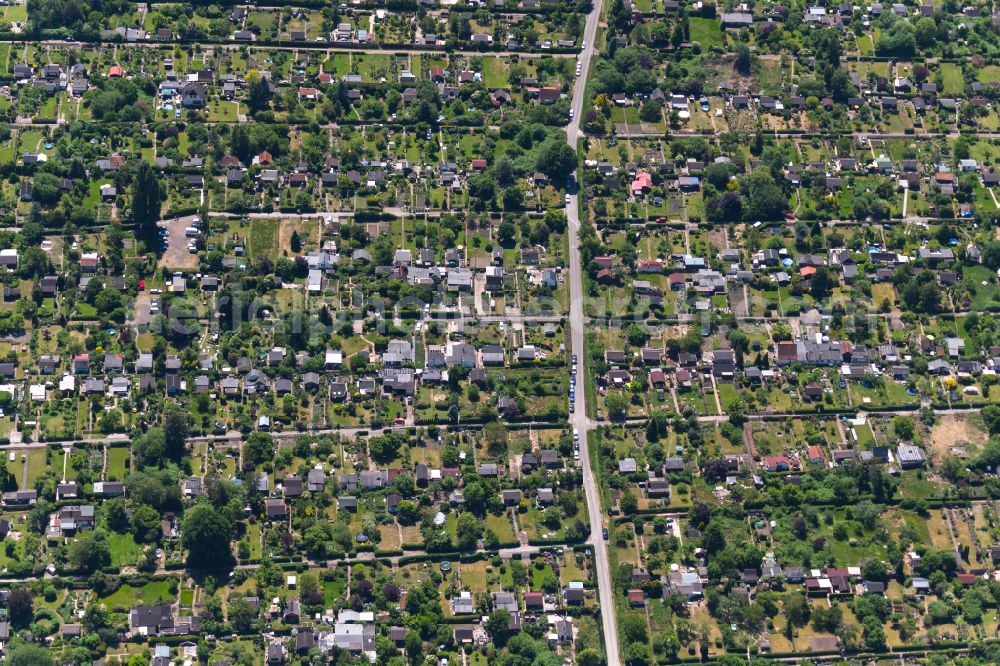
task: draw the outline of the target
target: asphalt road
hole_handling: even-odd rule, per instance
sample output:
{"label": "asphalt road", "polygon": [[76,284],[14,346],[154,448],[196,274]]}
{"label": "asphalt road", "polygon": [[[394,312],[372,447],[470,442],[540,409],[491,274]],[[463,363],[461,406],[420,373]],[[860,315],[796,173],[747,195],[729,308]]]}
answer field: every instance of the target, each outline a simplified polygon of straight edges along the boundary
{"label": "asphalt road", "polygon": [[[589,384],[585,376],[577,375],[575,408],[570,420],[580,437],[580,458],[583,469],[584,486],[591,529],[590,543],[593,545],[603,632],[608,666],[621,666],[621,662],[611,576],[606,545],[602,533],[604,525],[599,492],[589,458],[586,406],[586,392]],[[583,310],[582,271],[578,237],[580,222],[577,193],[570,194],[566,209],[568,221],[570,257],[569,266],[571,347],[579,362],[578,366],[582,371],[585,353],[585,319]],[[580,54],[581,74],[575,81],[571,106],[574,115],[567,128],[567,141],[576,150],[583,108],[586,82],[595,46],[597,28],[602,12],[602,0],[594,0],[593,8],[587,19],[584,36],[587,46]]]}

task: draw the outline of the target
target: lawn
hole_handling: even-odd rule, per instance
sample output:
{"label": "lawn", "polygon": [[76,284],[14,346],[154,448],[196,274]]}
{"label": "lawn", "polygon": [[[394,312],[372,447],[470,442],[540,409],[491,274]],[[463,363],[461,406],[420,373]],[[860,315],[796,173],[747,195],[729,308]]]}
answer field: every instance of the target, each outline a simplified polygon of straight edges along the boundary
{"label": "lawn", "polygon": [[36,116],[37,118],[47,120],[55,120],[57,115],[57,107],[58,101],[57,97],[53,96],[48,98],[47,98],[40,108]]}
{"label": "lawn", "polygon": [[209,122],[237,122],[238,116],[239,103],[234,101],[217,101],[210,104],[208,108]]}
{"label": "lawn", "polygon": [[12,4],[7,6],[4,12],[4,19],[11,22],[23,22],[27,20],[27,8],[26,4]]}
{"label": "lawn", "polygon": [[142,546],[135,542],[134,537],[129,533],[120,534],[112,531],[108,536],[108,542],[110,547],[112,559],[112,566],[119,568],[125,566],[133,566],[142,555],[143,551]]}
{"label": "lawn", "polygon": [[46,471],[46,450],[35,450],[29,452],[27,463],[28,487],[33,487],[36,480],[40,478]]}
{"label": "lawn", "polygon": [[264,256],[273,257],[277,256],[278,229],[280,224],[280,220],[272,219],[255,219],[252,223],[250,237],[249,252],[252,257]]}
{"label": "lawn", "polygon": [[960,96],[965,92],[965,84],[962,72],[961,66],[954,63],[941,63],[940,68],[943,81],[943,87],[942,91],[943,95]]}
{"label": "lawn", "polygon": [[969,292],[971,299],[970,309],[977,311],[982,311],[996,305],[996,296],[997,290],[994,280],[994,273],[984,266],[969,266],[963,272],[963,280]]}
{"label": "lawn", "polygon": [[175,594],[171,592],[171,586],[174,581],[152,581],[141,587],[135,587],[124,585],[107,597],[102,600],[110,610],[117,607],[128,608],[141,604],[146,605],[161,603],[172,603],[175,598]]}
{"label": "lawn", "polygon": [[701,44],[703,48],[722,47],[723,43],[719,19],[713,19],[697,17],[690,17],[689,22],[690,38],[692,42],[697,42]]}
{"label": "lawn", "polygon": [[331,606],[335,605],[338,599],[342,599],[346,590],[346,582],[341,579],[330,581],[325,581],[323,586],[324,592],[324,601],[326,606]]}
{"label": "lawn", "polygon": [[758,78],[760,85],[762,91],[768,94],[776,95],[780,94],[783,74],[780,62],[772,60],[761,60],[758,64]]}
{"label": "lawn", "polygon": [[857,38],[857,44],[859,52],[863,55],[871,55],[874,51],[874,46],[872,38],[869,34],[863,34]]}
{"label": "lawn", "polygon": [[384,54],[368,54],[361,56],[354,56],[357,72],[367,81],[375,81],[388,74],[391,62],[389,56]]}
{"label": "lawn", "polygon": [[41,145],[45,135],[38,131],[27,131],[19,134],[21,152],[37,152]]}
{"label": "lawn", "polygon": [[976,76],[979,81],[985,83],[990,83],[996,81],[1000,81],[1000,66],[994,65],[987,65],[976,70]]}
{"label": "lawn", "polygon": [[277,16],[275,12],[251,12],[246,20],[246,27],[249,28],[254,25],[259,26],[262,36],[269,36],[273,30],[276,22]]}
{"label": "lawn", "polygon": [[110,480],[124,480],[127,471],[126,466],[126,462],[129,457],[129,449],[122,447],[109,447],[107,450],[107,472],[106,477]]}
{"label": "lawn", "polygon": [[501,58],[485,58],[483,61],[483,78],[485,83],[488,88],[503,88],[507,87],[509,81],[508,76],[508,69],[506,64]]}

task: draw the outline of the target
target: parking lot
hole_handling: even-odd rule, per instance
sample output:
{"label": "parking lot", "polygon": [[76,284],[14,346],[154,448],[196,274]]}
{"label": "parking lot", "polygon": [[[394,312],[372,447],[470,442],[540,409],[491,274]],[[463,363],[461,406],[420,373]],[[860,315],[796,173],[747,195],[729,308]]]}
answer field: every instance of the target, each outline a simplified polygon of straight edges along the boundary
{"label": "parking lot", "polygon": [[160,222],[159,227],[167,229],[166,245],[159,262],[159,267],[166,267],[172,270],[191,270],[197,268],[199,264],[197,254],[189,252],[187,248],[190,241],[185,235],[185,229],[190,226],[197,216],[186,216]]}

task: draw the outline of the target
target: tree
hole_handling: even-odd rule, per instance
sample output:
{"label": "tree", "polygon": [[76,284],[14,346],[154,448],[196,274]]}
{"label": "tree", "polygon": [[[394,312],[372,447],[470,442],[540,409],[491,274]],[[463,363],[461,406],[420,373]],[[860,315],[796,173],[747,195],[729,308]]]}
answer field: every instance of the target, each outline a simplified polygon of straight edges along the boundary
{"label": "tree", "polygon": [[486,630],[496,645],[503,646],[509,636],[510,631],[509,627],[510,617],[509,611],[505,609],[497,609],[490,614],[485,626]]}
{"label": "tree", "polygon": [[420,508],[418,503],[412,500],[401,500],[398,506],[397,516],[401,523],[405,525],[414,525],[420,516]]}
{"label": "tree", "polygon": [[819,607],[812,611],[812,623],[816,629],[823,632],[834,633],[841,627],[843,619],[843,612],[839,605],[827,608]]}
{"label": "tree", "polygon": [[877,618],[873,616],[868,616],[863,623],[863,632],[866,645],[869,649],[876,650],[883,650],[886,646],[886,636],[882,622]]}
{"label": "tree", "polygon": [[648,628],[645,619],[632,614],[620,618],[619,622],[623,636],[628,643],[637,642],[644,642],[648,640]]}
{"label": "tree", "polygon": [[523,205],[524,196],[522,190],[515,185],[504,190],[502,196],[502,201],[504,210],[513,210],[520,209]]}
{"label": "tree", "polygon": [[161,207],[164,200],[164,195],[161,187],[160,180],[148,163],[141,161],[137,170],[133,184],[131,196],[132,204],[131,215],[139,236],[147,241],[151,241],[156,237],[157,231],[156,223],[160,218]]}
{"label": "tree", "polygon": [[814,299],[821,300],[829,295],[831,288],[831,283],[828,268],[824,266],[818,266],[810,282],[810,292]]}
{"label": "tree", "polygon": [[882,513],[882,509],[870,500],[864,499],[857,503],[853,510],[854,518],[860,522],[865,528],[870,529],[874,528]]}
{"label": "tree", "polygon": [[40,247],[32,246],[24,249],[21,253],[18,261],[19,265],[19,272],[22,277],[29,278],[37,278],[42,277],[49,273],[50,269],[50,263],[47,255]]}
{"label": "tree", "polygon": [[923,17],[918,19],[914,27],[914,35],[917,45],[923,48],[930,47],[936,41],[937,35],[937,26],[933,18],[929,17]]}
{"label": "tree", "polygon": [[625,491],[621,496],[621,510],[624,515],[629,516],[634,515],[638,509],[638,503],[637,499],[633,493]]}
{"label": "tree", "polygon": [[54,660],[49,651],[39,645],[29,644],[23,644],[11,650],[7,662],[8,666],[54,666]]}
{"label": "tree", "polygon": [[744,355],[748,353],[750,349],[750,338],[742,331],[732,327],[727,334],[727,338],[738,361],[741,362]]}
{"label": "tree", "polygon": [[594,648],[587,648],[577,653],[577,658],[576,660],[577,666],[603,666],[606,662],[604,655],[598,650]]}
{"label": "tree", "polygon": [[800,627],[804,626],[809,622],[811,614],[811,607],[807,598],[802,593],[792,593],[785,598],[783,607],[785,615],[790,625]]}
{"label": "tree", "polygon": [[106,536],[103,531],[96,530],[92,532],[80,535],[70,545],[68,549],[68,558],[70,566],[75,570],[88,573],[111,565],[111,552]]}
{"label": "tree", "polygon": [[134,440],[132,446],[138,469],[144,469],[150,467],[160,467],[166,460],[166,438],[163,429],[156,428],[148,431]]}
{"label": "tree", "polygon": [[608,393],[606,400],[606,405],[609,416],[612,420],[621,420],[625,418],[628,408],[628,400],[619,392]]}
{"label": "tree", "polygon": [[514,164],[508,155],[503,155],[497,163],[495,171],[497,181],[501,186],[505,187],[511,184],[514,179]]}
{"label": "tree", "polygon": [[986,426],[990,434],[1000,434],[1000,406],[990,404],[984,407],[981,411],[981,415]]}
{"label": "tree", "polygon": [[897,437],[903,440],[913,440],[915,430],[913,422],[911,418],[904,416],[898,416],[894,418],[892,423],[894,432]]}
{"label": "tree", "polygon": [[243,597],[237,597],[228,604],[228,621],[234,631],[239,634],[246,634],[251,632],[253,622],[256,618],[256,614],[252,606]]}
{"label": "tree", "polygon": [[480,200],[485,203],[491,201],[495,196],[496,189],[494,183],[494,179],[487,174],[481,174],[468,179],[468,187],[470,196]]}
{"label": "tree", "polygon": [[777,185],[769,172],[764,168],[758,168],[751,175],[749,179],[749,198],[745,218],[750,221],[782,219],[788,205],[787,199],[781,188]]}
{"label": "tree", "polygon": [[121,533],[129,528],[129,517],[126,509],[124,500],[120,498],[114,498],[104,502],[103,506],[105,511],[105,515],[108,526],[113,531]]}
{"label": "tree", "polygon": [[463,512],[458,517],[456,528],[456,545],[459,550],[471,550],[475,548],[478,540],[482,537],[483,523],[472,514],[468,512]]}
{"label": "tree", "polygon": [[58,201],[61,195],[60,184],[60,180],[56,175],[46,172],[41,172],[36,175],[32,183],[32,199],[46,205],[53,205]]}
{"label": "tree", "polygon": [[270,461],[274,455],[275,447],[273,438],[271,434],[263,432],[254,432],[249,435],[244,445],[244,457],[249,459],[258,464]]}
{"label": "tree", "polygon": [[876,45],[876,54],[880,56],[895,56],[903,58],[912,57],[916,51],[916,40],[913,29],[907,21],[898,20],[887,30],[883,30],[881,37]]}
{"label": "tree", "polygon": [[748,46],[744,43],[738,43],[734,48],[735,56],[734,67],[738,73],[744,76],[749,76],[752,72],[752,66],[753,64],[752,55]]}
{"label": "tree", "polygon": [[130,520],[131,528],[137,542],[142,543],[151,541],[155,541],[160,531],[160,514],[152,507],[146,504],[142,504],[134,509]]}
{"label": "tree", "polygon": [[190,563],[210,568],[218,568],[226,565],[231,559],[230,543],[231,537],[231,525],[225,517],[207,504],[197,504],[184,515],[181,534],[183,546],[188,550]]}
{"label": "tree", "polygon": [[247,74],[246,80],[248,91],[246,101],[251,114],[254,114],[269,107],[272,95],[269,83],[257,70],[250,70]]}
{"label": "tree", "polygon": [[863,578],[866,580],[885,582],[888,580],[888,569],[885,563],[877,559],[868,559],[862,567]]}
{"label": "tree", "polygon": [[645,642],[634,642],[627,647],[625,651],[625,663],[629,666],[645,666],[650,663],[651,656],[649,643]]}
{"label": "tree", "polygon": [[165,451],[167,456],[174,460],[180,460],[184,453],[189,430],[188,419],[185,414],[178,410],[173,409],[167,412],[164,421]]}
{"label": "tree", "polygon": [[[298,578],[299,595],[301,600],[305,603],[312,605],[316,603],[319,590],[319,585],[317,577],[312,574],[303,574]],[[361,595],[366,598],[370,593],[371,582],[367,580],[360,580],[356,588],[356,592],[366,587],[369,588],[367,594]],[[322,595],[320,595],[318,600],[322,601]]]}
{"label": "tree", "polygon": [[835,102],[846,104],[850,96],[854,95],[857,91],[846,69],[839,69],[834,70],[830,78],[830,84],[831,96]]}
{"label": "tree", "polygon": [[545,174],[555,183],[561,183],[577,169],[577,156],[576,151],[557,135],[549,140],[542,148],[539,153],[536,165],[537,170]]}
{"label": "tree", "polygon": [[26,626],[31,620],[33,616],[33,602],[34,598],[32,592],[28,589],[24,587],[18,587],[11,591],[8,603],[8,607],[11,621],[15,626],[21,627]]}
{"label": "tree", "polygon": [[984,244],[982,251],[982,261],[984,265],[993,270],[1000,268],[1000,241],[993,240]]}
{"label": "tree", "polygon": [[422,652],[423,644],[419,633],[411,629],[406,634],[404,640],[404,648],[411,659],[415,663],[422,660],[423,654]]}
{"label": "tree", "polygon": [[662,119],[662,105],[655,100],[647,100],[640,108],[640,119],[645,122],[654,123],[660,122]]}

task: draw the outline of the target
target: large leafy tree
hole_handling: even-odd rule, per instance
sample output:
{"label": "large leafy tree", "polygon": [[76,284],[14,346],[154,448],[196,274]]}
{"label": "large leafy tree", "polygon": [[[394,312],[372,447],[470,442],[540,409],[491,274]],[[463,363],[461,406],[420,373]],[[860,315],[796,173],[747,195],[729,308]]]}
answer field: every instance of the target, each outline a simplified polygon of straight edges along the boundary
{"label": "large leafy tree", "polygon": [[223,566],[231,560],[230,544],[232,528],[228,520],[208,504],[198,504],[185,513],[182,528],[182,544],[188,550],[189,561],[192,565],[213,568]]}
{"label": "large leafy tree", "polygon": [[273,438],[270,434],[261,432],[255,432],[248,437],[244,445],[244,456],[256,463],[262,463],[270,460],[274,455],[275,448]]}
{"label": "large leafy tree", "polygon": [[553,138],[542,147],[539,153],[536,166],[538,170],[546,174],[554,183],[559,184],[577,168],[577,156],[575,151],[558,136]]}
{"label": "large leafy tree", "polygon": [[164,422],[165,449],[168,456],[173,459],[177,460],[183,456],[187,437],[189,433],[188,419],[180,410],[171,410],[166,414]]}
{"label": "large leafy tree", "polygon": [[111,552],[106,536],[102,531],[95,531],[88,534],[83,534],[70,544],[68,551],[69,564],[75,571],[92,572],[111,565]]}
{"label": "large leafy tree", "polygon": [[44,648],[40,646],[31,644],[24,644],[11,650],[7,663],[11,666],[51,666],[55,663],[51,654]]}

